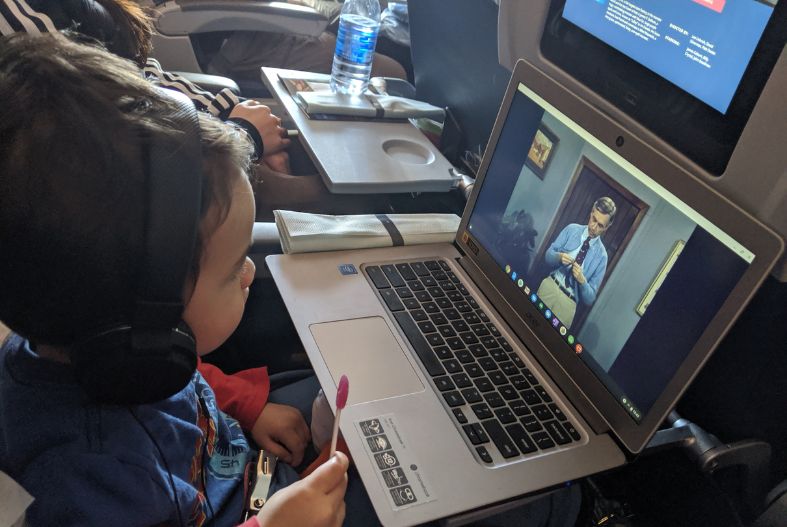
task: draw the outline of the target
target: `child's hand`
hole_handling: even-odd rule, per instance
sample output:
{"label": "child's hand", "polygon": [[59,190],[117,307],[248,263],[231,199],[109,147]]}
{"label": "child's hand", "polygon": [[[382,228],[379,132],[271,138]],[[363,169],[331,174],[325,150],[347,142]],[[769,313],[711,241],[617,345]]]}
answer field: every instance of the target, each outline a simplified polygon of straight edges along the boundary
{"label": "child's hand", "polygon": [[254,100],[245,100],[234,107],[228,117],[238,117],[246,120],[253,124],[260,134],[264,148],[264,155],[274,154],[286,148],[290,143],[290,139],[284,137],[286,132],[281,126],[281,119],[272,113],[269,107]]}
{"label": "child's hand", "polygon": [[340,527],[345,517],[345,508],[344,497],[347,485],[347,470],[350,462],[342,452],[338,453],[319,467],[307,477],[275,493],[266,503],[256,518],[262,527],[283,527],[298,526],[321,527]]}
{"label": "child's hand", "polygon": [[284,462],[292,466],[297,466],[302,462],[304,451],[310,439],[310,431],[301,413],[293,407],[272,403],[267,403],[254,425],[251,432],[253,438],[259,447],[270,452]]}

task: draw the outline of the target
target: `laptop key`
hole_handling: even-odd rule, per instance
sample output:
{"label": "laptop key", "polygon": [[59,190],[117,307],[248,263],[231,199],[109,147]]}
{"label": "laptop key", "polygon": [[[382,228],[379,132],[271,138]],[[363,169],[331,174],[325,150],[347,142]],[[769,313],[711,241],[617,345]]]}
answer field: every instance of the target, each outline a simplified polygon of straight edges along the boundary
{"label": "laptop key", "polygon": [[512,376],[517,374],[519,370],[511,361],[507,361],[500,364],[500,367],[507,376]]}
{"label": "laptop key", "polygon": [[451,307],[451,308],[444,309],[443,312],[448,319],[454,321],[458,321],[461,317],[461,316],[458,311]]}
{"label": "laptop key", "polygon": [[449,325],[446,325],[438,327],[440,334],[444,337],[452,337],[456,336],[456,333],[454,329]]}
{"label": "laptop key", "polygon": [[479,343],[478,339],[473,333],[469,332],[464,332],[466,333],[461,333],[460,336],[463,342],[468,345],[473,344]]}
{"label": "laptop key", "polygon": [[462,364],[467,364],[475,362],[475,360],[471,353],[465,349],[455,350],[455,356]]}
{"label": "laptop key", "polygon": [[421,332],[425,334],[429,333],[433,333],[437,331],[437,329],[430,321],[426,320],[424,321],[418,322],[417,325]]}
{"label": "laptop key", "polygon": [[457,406],[461,406],[465,404],[465,402],[460,392],[455,390],[456,391],[452,391],[444,392],[443,396],[449,406],[453,407]]}
{"label": "laptop key", "polygon": [[501,336],[499,331],[494,324],[489,323],[487,326],[489,332],[496,337],[497,337]]}
{"label": "laptop key", "polygon": [[473,383],[466,373],[459,373],[451,376],[451,377],[458,388],[465,388],[473,386]]}
{"label": "laptop key", "polygon": [[508,459],[519,455],[518,449],[508,436],[500,423],[495,420],[491,419],[483,421],[482,422],[483,427],[504,458]]}
{"label": "laptop key", "polygon": [[468,438],[473,445],[480,445],[482,442],[476,432],[475,428],[470,424],[466,424],[462,426],[462,428]]}
{"label": "laptop key", "polygon": [[504,337],[499,337],[498,340],[499,343],[502,348],[509,352],[513,351],[512,347]]}
{"label": "laptop key", "polygon": [[423,290],[416,290],[411,288],[411,289],[416,292],[414,294],[417,299],[421,302],[429,302],[432,300],[431,296],[427,291]]}
{"label": "laptop key", "polygon": [[451,359],[443,361],[443,365],[446,371],[451,374],[458,373],[462,372],[462,367],[460,363],[455,359]]}
{"label": "laptop key", "polygon": [[479,377],[473,381],[475,385],[480,392],[488,392],[494,390],[494,386],[488,378],[484,377]]}
{"label": "laptop key", "polygon": [[422,304],[422,308],[428,313],[432,314],[440,312],[440,308],[439,307],[436,303],[432,302],[425,302]]}
{"label": "laptop key", "polygon": [[496,364],[492,358],[488,357],[482,357],[477,360],[479,364],[485,371],[489,372],[498,369]]}
{"label": "laptop key", "polygon": [[417,280],[409,280],[407,283],[408,287],[413,291],[423,291],[426,289],[425,288],[421,282]]}
{"label": "laptop key", "polygon": [[437,261],[435,260],[431,260],[424,262],[424,264],[428,270],[432,271],[439,271],[440,267]]}
{"label": "laptop key", "polygon": [[509,384],[498,387],[499,392],[506,401],[514,400],[519,398],[518,392]]}
{"label": "laptop key", "polygon": [[388,264],[386,265],[382,265],[381,269],[393,287],[402,287],[405,285],[405,281],[396,269],[394,265]]}
{"label": "laptop key", "polygon": [[389,288],[387,289],[381,289],[380,293],[386,305],[391,312],[401,311],[405,309],[403,304],[397,295],[395,290]]}
{"label": "laptop key", "polygon": [[427,290],[433,298],[442,297],[446,297],[446,293],[440,288],[435,286],[429,286],[431,287],[427,287]]}
{"label": "laptop key", "polygon": [[493,413],[487,404],[483,403],[479,403],[470,406],[476,416],[480,420],[488,419],[493,417]]}
{"label": "laptop key", "polygon": [[441,376],[433,379],[438,390],[442,392],[452,390],[456,388],[456,387],[450,377],[446,376]]}
{"label": "laptop key", "polygon": [[412,318],[407,312],[402,311],[393,313],[393,315],[427,371],[432,376],[438,376],[445,373],[443,366],[419,330]]}
{"label": "laptop key", "polygon": [[457,332],[465,332],[469,331],[469,327],[465,321],[461,320],[452,320],[451,324]]}
{"label": "laptop key", "polygon": [[421,278],[421,282],[428,288],[426,289],[433,287],[437,285],[437,281],[432,277],[430,276],[424,276],[422,277]]}
{"label": "laptop key", "polygon": [[399,287],[395,290],[400,299],[410,299],[414,297],[413,293],[409,288],[405,287]]}
{"label": "laptop key", "polygon": [[434,271],[432,272],[432,276],[439,282],[447,281],[449,279],[448,278],[444,271],[440,270],[438,271]]}
{"label": "laptop key", "polygon": [[489,372],[489,377],[494,384],[499,386],[507,383],[508,381],[507,377],[503,373],[503,372],[499,370]]}
{"label": "laptop key", "polygon": [[469,421],[468,420],[461,408],[457,407],[456,408],[452,408],[452,411],[457,421],[461,424],[467,423]]}
{"label": "laptop key", "polygon": [[540,431],[542,432],[536,432],[531,435],[532,440],[534,441],[539,448],[543,450],[551,448],[555,446],[554,442],[549,436],[546,432]]}
{"label": "laptop key", "polygon": [[415,310],[420,308],[420,304],[417,299],[413,298],[407,298],[402,300],[403,303],[406,308],[410,310]]}
{"label": "laptop key", "polygon": [[521,391],[530,388],[530,383],[521,375],[517,375],[510,377],[510,381],[516,389]]}
{"label": "laptop key", "polygon": [[457,288],[464,296],[468,296],[471,294],[470,293],[463,284],[459,283],[458,285],[457,283]]}
{"label": "laptop key", "polygon": [[489,318],[484,311],[480,310],[478,310],[477,313],[479,319],[484,322],[489,322],[490,320]]}
{"label": "laptop key", "polygon": [[379,266],[366,266],[365,270],[367,274],[372,281],[376,288],[381,289],[390,287],[390,285],[382,270],[381,270]]}
{"label": "laptop key", "polygon": [[531,406],[531,409],[538,419],[543,422],[549,420],[553,418],[551,411],[545,405],[541,404]]}
{"label": "laptop key", "polygon": [[466,349],[462,341],[459,337],[453,336],[455,337],[449,337],[445,339],[450,348],[453,350]]}
{"label": "laptop key", "polygon": [[575,428],[570,422],[564,422],[563,425],[569,435],[573,440],[578,441],[581,439],[581,435],[579,433]]}
{"label": "laptop key", "polygon": [[446,274],[451,282],[455,284],[459,284],[460,283],[460,279],[451,271],[446,271]]}
{"label": "laptop key", "polygon": [[450,309],[452,305],[451,301],[448,298],[444,297],[435,297],[435,301],[439,307],[443,310]]}
{"label": "laptop key", "polygon": [[565,421],[568,419],[567,418],[560,408],[555,404],[551,402],[548,406],[552,412],[559,421]]}
{"label": "laptop key", "polygon": [[472,427],[473,427],[476,434],[483,443],[485,443],[489,442],[489,438],[480,423],[472,423]]}
{"label": "laptop key", "polygon": [[470,377],[474,378],[479,377],[484,375],[483,369],[476,363],[474,363],[465,365],[465,370]]}
{"label": "laptop key", "polygon": [[571,439],[558,421],[553,420],[544,423],[543,425],[546,430],[551,437],[558,445],[562,445],[570,443]]}
{"label": "laptop key", "polygon": [[532,433],[541,430],[543,427],[534,415],[527,415],[520,418],[521,423],[527,431]]}
{"label": "laptop key", "polygon": [[487,463],[491,463],[493,462],[492,458],[487,449],[483,446],[477,446],[476,451],[483,462]]}
{"label": "laptop key", "polygon": [[445,346],[438,346],[433,348],[434,353],[436,354],[439,359],[444,360],[450,359],[454,358],[453,352],[451,352],[449,348]]}
{"label": "laptop key", "polygon": [[507,407],[502,407],[494,410],[494,412],[499,421],[504,424],[509,424],[515,422],[516,418],[512,411]]}
{"label": "laptop key", "polygon": [[540,398],[534,390],[529,389],[521,392],[522,398],[530,405],[536,405],[541,402]]}
{"label": "laptop key", "polygon": [[448,321],[442,313],[436,313],[434,314],[430,314],[429,316],[432,321],[436,326],[440,326],[448,324]]}
{"label": "laptop key", "polygon": [[415,274],[422,277],[425,276],[429,276],[431,273],[422,262],[412,262],[410,265]]}
{"label": "laptop key", "polygon": [[510,435],[521,452],[524,454],[532,453],[538,449],[522,426],[518,424],[513,424],[506,426],[506,430]]}
{"label": "laptop key", "polygon": [[473,387],[461,389],[461,393],[465,400],[470,404],[474,404],[483,401],[481,395],[477,389]]}
{"label": "laptop key", "polygon": [[502,397],[499,393],[495,392],[490,392],[485,394],[484,393],[484,398],[489,406],[493,408],[497,408],[506,405]]}
{"label": "laptop key", "polygon": [[485,336],[490,334],[489,330],[487,328],[484,324],[480,323],[472,326],[471,328],[476,335],[480,337],[481,336]]}
{"label": "laptop key", "polygon": [[424,311],[420,309],[417,309],[412,311],[411,310],[410,314],[415,321],[421,321],[428,320],[428,316]]}
{"label": "laptop key", "polygon": [[467,346],[468,350],[476,357],[483,357],[489,355],[486,349],[480,344],[472,344]]}
{"label": "laptop key", "polygon": [[512,410],[514,414],[520,417],[527,415],[531,413],[530,409],[526,403],[520,399],[509,401],[509,405]]}
{"label": "laptop key", "polygon": [[415,280],[416,276],[409,264],[405,263],[401,263],[394,265],[404,279],[408,281]]}
{"label": "laptop key", "polygon": [[548,393],[543,387],[543,386],[538,385],[534,387],[534,388],[544,402],[548,403],[552,402],[552,398],[551,397]]}
{"label": "laptop key", "polygon": [[425,336],[428,343],[432,346],[440,346],[445,344],[445,342],[439,334],[436,333],[432,333]]}
{"label": "laptop key", "polygon": [[480,320],[477,315],[473,312],[463,313],[463,317],[468,324],[476,324]]}
{"label": "laptop key", "polygon": [[448,263],[443,260],[438,260],[438,263],[441,269],[445,270],[443,271],[449,271],[450,269],[450,265],[449,267]]}
{"label": "laptop key", "polygon": [[[439,284],[444,291],[449,292],[458,292],[456,287],[451,281],[447,280],[442,280],[444,281],[439,281]],[[436,277],[437,280],[441,280],[440,279]]]}

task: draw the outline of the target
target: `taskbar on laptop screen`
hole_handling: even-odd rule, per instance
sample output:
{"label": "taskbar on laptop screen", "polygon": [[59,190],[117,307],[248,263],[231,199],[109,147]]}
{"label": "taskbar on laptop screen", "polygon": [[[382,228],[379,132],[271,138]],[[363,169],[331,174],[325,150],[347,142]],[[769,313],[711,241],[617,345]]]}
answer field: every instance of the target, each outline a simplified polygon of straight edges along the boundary
{"label": "taskbar on laptop screen", "polygon": [[513,98],[467,228],[522,293],[562,339],[563,345],[552,353],[571,353],[586,365],[636,422],[642,421],[752,261],[754,254],[522,84]]}

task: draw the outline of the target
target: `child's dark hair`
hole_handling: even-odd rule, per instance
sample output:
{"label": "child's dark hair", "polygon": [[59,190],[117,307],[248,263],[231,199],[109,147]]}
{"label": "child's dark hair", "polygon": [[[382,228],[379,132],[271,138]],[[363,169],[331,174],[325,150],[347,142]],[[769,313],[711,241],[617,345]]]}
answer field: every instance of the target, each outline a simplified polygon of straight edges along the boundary
{"label": "child's dark hair", "polygon": [[[13,330],[36,343],[66,347],[93,329],[129,320],[144,237],[147,205],[143,148],[146,140],[178,148],[182,133],[171,127],[169,116],[178,109],[142,76],[133,64],[102,49],[72,42],[59,35],[19,35],[0,40],[0,145],[0,319]],[[202,212],[202,222],[192,263],[192,279],[196,279],[204,240],[223,222],[231,204],[232,168],[247,170],[252,146],[237,130],[205,114],[200,114],[203,165]],[[219,213],[207,215],[209,208]]]}

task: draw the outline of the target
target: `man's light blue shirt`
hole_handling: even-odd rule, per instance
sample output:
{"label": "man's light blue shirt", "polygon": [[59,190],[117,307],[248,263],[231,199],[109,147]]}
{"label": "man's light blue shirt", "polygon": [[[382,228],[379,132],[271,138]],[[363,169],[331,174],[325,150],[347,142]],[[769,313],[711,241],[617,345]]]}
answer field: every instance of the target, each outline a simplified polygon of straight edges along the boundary
{"label": "man's light blue shirt", "polygon": [[570,266],[561,265],[560,253],[577,253],[588,234],[587,225],[571,224],[563,229],[555,240],[547,250],[545,256],[545,261],[555,269],[550,274],[570,288],[575,299],[579,298],[584,304],[591,305],[595,301],[597,293],[605,274],[608,258],[606,250],[600,237],[592,238],[587,254],[581,267],[586,280],[585,284],[579,284],[573,277]]}

